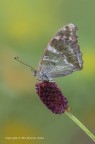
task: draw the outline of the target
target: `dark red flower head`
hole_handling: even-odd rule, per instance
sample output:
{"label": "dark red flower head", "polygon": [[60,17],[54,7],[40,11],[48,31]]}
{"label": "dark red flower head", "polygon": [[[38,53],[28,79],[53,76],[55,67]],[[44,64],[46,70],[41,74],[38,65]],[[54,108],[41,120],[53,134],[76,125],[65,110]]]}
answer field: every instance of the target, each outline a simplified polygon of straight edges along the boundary
{"label": "dark red flower head", "polygon": [[68,102],[67,100],[63,95],[61,91],[57,86],[55,82],[44,81],[41,83],[37,83],[36,85],[36,89],[37,93],[39,96],[41,100],[53,113],[57,114],[61,114],[65,112],[66,109],[67,111],[68,107]]}

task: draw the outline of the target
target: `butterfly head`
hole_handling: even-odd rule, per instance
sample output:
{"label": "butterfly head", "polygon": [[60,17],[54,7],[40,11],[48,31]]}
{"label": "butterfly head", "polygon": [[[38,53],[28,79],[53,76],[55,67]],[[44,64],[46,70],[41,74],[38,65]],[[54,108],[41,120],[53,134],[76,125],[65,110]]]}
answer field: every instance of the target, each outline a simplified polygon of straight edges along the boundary
{"label": "butterfly head", "polygon": [[37,77],[36,78],[40,81],[47,81],[51,80],[47,74],[46,73],[42,73],[39,71],[35,71],[34,70],[33,75]]}

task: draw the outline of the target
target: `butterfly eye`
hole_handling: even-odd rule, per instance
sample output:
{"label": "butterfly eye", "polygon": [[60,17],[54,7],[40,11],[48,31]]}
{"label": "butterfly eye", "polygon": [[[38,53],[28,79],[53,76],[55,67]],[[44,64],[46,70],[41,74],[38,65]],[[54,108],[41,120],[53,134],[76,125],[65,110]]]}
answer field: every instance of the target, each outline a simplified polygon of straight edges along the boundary
{"label": "butterfly eye", "polygon": [[[33,76],[36,76],[37,75],[37,71],[35,69],[33,72]],[[31,68],[31,70],[32,70],[32,69]]]}

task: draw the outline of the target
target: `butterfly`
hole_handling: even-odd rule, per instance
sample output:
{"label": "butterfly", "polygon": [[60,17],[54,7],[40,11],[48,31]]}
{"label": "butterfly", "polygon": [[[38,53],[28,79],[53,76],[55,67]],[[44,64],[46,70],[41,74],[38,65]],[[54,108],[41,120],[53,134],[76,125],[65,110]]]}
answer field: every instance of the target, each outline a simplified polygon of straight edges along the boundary
{"label": "butterfly", "polygon": [[53,80],[54,78],[64,76],[70,74],[75,71],[80,70],[83,68],[82,53],[81,55],[80,49],[78,43],[78,37],[76,33],[77,31],[77,27],[73,24],[68,24],[58,31],[55,35],[50,41],[47,46],[45,50],[42,58],[38,67],[38,70],[36,74],[37,78],[42,81],[45,80]]}
{"label": "butterfly", "polygon": [[18,57],[15,58],[15,59],[24,64],[28,66],[32,69],[34,76],[36,76],[38,80],[42,81],[38,83],[37,82],[36,87],[37,93],[42,101],[52,112],[61,114],[62,113],[66,110],[67,110],[68,106],[66,98],[63,95],[61,91],[53,81],[55,78],[65,76],[71,74],[72,72],[82,70],[83,66],[82,54],[79,47],[78,40],[77,32],[78,28],[73,24],[71,23],[66,25],[58,31],[50,41],[45,49],[44,53],[38,67],[38,70],[35,70],[30,66],[24,63],[18,59]]}

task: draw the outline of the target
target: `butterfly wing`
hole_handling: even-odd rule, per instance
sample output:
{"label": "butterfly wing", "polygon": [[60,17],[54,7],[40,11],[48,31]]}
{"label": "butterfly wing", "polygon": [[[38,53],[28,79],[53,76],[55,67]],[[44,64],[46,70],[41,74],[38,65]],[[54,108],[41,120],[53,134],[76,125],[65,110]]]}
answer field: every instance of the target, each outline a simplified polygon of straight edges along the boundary
{"label": "butterfly wing", "polygon": [[79,45],[78,44],[78,40],[76,32],[77,32],[77,27],[73,24],[67,24],[69,25],[65,25],[61,30],[60,29],[57,33],[51,40],[48,44],[46,48],[43,56],[39,65],[38,70],[41,74],[46,74],[48,78],[49,79],[67,75],[70,74],[75,71],[81,70],[83,67],[82,55],[80,51]]}

